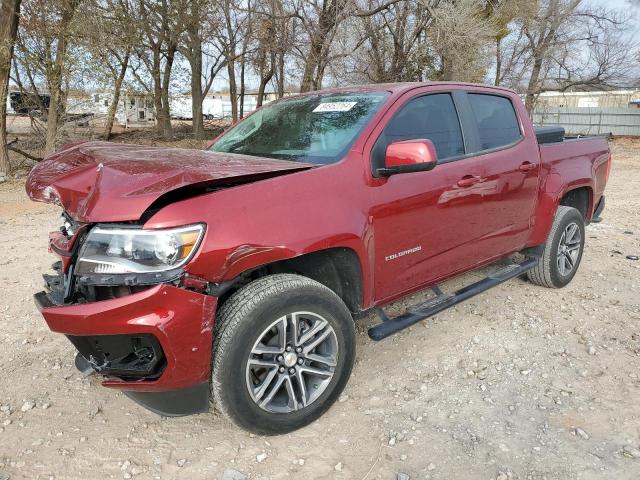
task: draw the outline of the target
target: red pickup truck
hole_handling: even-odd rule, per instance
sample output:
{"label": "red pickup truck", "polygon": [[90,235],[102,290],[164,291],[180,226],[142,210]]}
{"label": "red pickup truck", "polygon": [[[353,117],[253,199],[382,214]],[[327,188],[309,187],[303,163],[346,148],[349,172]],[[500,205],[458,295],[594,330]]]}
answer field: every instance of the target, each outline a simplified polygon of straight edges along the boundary
{"label": "red pickup truck", "polygon": [[[36,165],[25,186],[32,199],[62,206],[62,228],[50,235],[49,249],[61,258],[45,278],[46,289],[34,298],[51,330],[65,334],[77,349],[76,364],[81,370],[105,375],[103,386],[121,389],[132,399],[161,415],[183,415],[207,411],[211,399],[218,410],[245,429],[268,434],[288,432],[312,422],[331,406],[347,383],[355,357],[354,319],[375,312],[382,320],[368,331],[376,341],[525,272],[532,283],[553,288],[565,287],[578,271],[585,239],[585,225],[600,218],[611,160],[606,138],[565,138],[562,128],[534,129],[517,93],[501,88],[441,82],[376,85],[318,91],[283,99],[265,106],[229,129],[202,151],[90,142],[68,146]],[[451,293],[439,290],[438,282],[500,260],[502,267],[485,278]],[[382,306],[428,286],[436,295],[396,318],[388,318]]]}

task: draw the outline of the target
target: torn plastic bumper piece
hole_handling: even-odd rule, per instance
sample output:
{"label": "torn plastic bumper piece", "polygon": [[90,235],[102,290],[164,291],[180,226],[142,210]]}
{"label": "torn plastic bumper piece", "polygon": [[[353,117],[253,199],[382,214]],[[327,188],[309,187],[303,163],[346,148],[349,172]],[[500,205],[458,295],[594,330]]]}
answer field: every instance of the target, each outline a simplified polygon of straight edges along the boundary
{"label": "torn plastic bumper piece", "polygon": [[104,375],[114,376],[124,380],[142,379],[147,380],[159,378],[166,365],[164,353],[157,339],[150,334],[125,335],[111,335],[81,336],[67,335],[67,337],[76,348],[80,354],[89,364],[93,370]]}
{"label": "torn plastic bumper piece", "polygon": [[[139,292],[112,299],[93,302],[57,305],[45,291],[35,294],[35,300],[50,329],[66,335],[78,349],[93,369],[107,376],[102,386],[121,389],[135,401],[162,415],[184,415],[208,410],[213,327],[217,301],[216,297],[161,283]],[[182,402],[176,400],[182,396]]]}
{"label": "torn plastic bumper piece", "polygon": [[210,387],[209,382],[203,382],[184,389],[164,392],[148,392],[126,391],[123,392],[126,396],[145,408],[159,415],[166,416],[183,416],[200,413],[206,413],[209,409]]}

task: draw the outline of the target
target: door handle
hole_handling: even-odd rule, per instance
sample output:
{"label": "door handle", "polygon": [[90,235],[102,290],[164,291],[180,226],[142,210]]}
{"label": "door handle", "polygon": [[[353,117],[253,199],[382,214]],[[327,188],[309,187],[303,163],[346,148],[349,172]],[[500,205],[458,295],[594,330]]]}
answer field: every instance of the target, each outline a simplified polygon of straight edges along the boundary
{"label": "door handle", "polygon": [[469,187],[481,181],[481,178],[477,176],[469,175],[465,175],[462,179],[458,180],[457,185],[462,188]]}
{"label": "door handle", "polygon": [[523,163],[518,167],[519,170],[523,172],[527,172],[533,170],[537,168],[537,165],[528,161]]}

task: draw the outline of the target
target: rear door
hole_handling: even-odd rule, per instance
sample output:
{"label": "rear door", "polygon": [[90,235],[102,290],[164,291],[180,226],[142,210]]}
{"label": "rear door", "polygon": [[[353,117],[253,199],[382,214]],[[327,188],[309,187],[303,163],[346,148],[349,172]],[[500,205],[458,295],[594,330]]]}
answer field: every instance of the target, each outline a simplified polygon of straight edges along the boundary
{"label": "rear door", "polygon": [[526,241],[531,227],[531,221],[537,196],[540,161],[536,138],[525,138],[524,129],[520,122],[512,99],[505,94],[469,91],[466,96],[468,108],[465,115],[469,120],[470,153],[477,163],[475,183],[467,189],[467,193],[474,192],[482,198],[481,216],[485,227],[486,235],[478,240],[477,246],[481,254],[476,261],[481,262],[483,258],[512,252],[522,247]]}

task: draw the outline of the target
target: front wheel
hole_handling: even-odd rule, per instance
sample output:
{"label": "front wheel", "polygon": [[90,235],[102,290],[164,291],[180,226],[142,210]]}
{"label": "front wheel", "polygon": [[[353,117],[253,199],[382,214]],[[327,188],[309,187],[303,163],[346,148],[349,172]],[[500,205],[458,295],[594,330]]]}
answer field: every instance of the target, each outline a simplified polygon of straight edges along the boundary
{"label": "front wheel", "polygon": [[572,280],[576,273],[582,257],[584,247],[585,235],[584,219],[577,209],[566,206],[559,206],[550,232],[543,249],[543,253],[537,266],[527,272],[528,279],[535,284],[551,288],[561,288],[565,286]]}
{"label": "front wheel", "polygon": [[355,357],[355,332],[354,323],[346,306],[334,292],[321,284],[305,277],[287,274],[279,274],[258,279],[233,294],[222,306],[216,320],[212,378],[212,392],[216,408],[233,422],[245,429],[262,434],[282,434],[305,426],[321,416],[339,396],[349,378]]}

